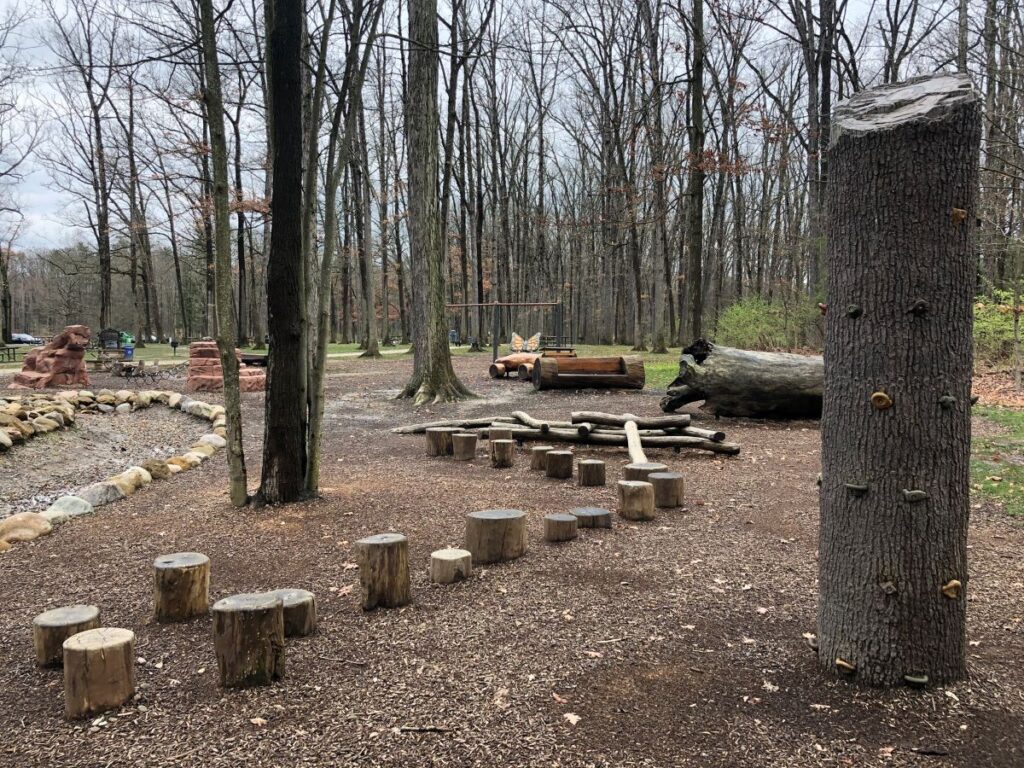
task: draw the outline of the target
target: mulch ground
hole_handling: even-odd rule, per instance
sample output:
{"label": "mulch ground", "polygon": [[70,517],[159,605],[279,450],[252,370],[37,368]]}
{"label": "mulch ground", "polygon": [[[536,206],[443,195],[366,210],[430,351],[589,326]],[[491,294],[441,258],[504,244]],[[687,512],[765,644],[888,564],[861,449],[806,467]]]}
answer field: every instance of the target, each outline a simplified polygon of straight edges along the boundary
{"label": "mulch ground", "polygon": [[[321,499],[285,507],[235,510],[228,502],[225,456],[64,526],[55,533],[0,556],[0,765],[7,766],[908,766],[1024,766],[1024,528],[997,508],[979,504],[971,511],[970,680],[944,689],[880,691],[861,688],[821,673],[801,634],[815,629],[818,433],[815,422],[778,424],[723,419],[715,424],[744,448],[736,458],[654,451],[648,455],[686,473],[688,506],[641,525],[616,520],[614,530],[583,530],[575,542],[550,546],[541,539],[542,515],[584,505],[614,508],[614,484],[628,460],[623,449],[576,450],[608,461],[609,487],[594,489],[537,477],[521,452],[512,470],[492,470],[482,455],[470,465],[424,457],[423,438],[390,434],[390,426],[461,415],[504,413],[517,408],[554,419],[579,409],[656,414],[658,393],[542,393],[514,382],[486,380],[484,356],[456,359],[456,368],[482,399],[419,410],[391,399],[408,374],[409,360],[346,361],[332,365]],[[218,688],[209,617],[171,626],[151,622],[150,565],[158,554],[184,550],[204,551],[213,560],[212,596],[296,586],[316,592],[321,619],[317,635],[288,642],[286,679],[271,687],[238,692]],[[106,624],[136,631],[138,698],[115,713],[76,724],[63,720],[62,674],[33,667],[30,620],[42,610],[71,603],[97,603]],[[466,512],[493,507],[518,507],[530,515],[530,551],[516,562],[481,569],[474,580],[448,588],[429,585],[426,568],[431,550],[461,543]],[[360,608],[352,543],[365,535],[396,530],[409,536],[414,602],[404,609],[364,613]],[[246,395],[248,457],[255,486],[262,429],[260,395]]]}

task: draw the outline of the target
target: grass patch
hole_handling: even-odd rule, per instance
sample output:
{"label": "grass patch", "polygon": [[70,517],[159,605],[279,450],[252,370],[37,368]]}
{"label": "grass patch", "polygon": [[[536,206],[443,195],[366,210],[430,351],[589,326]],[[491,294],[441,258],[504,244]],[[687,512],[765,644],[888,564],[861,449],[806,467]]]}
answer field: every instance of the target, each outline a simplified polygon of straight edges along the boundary
{"label": "grass patch", "polygon": [[1024,410],[983,406],[976,406],[973,410],[974,414],[1006,428],[1005,434],[989,437],[975,437],[972,441],[971,468],[971,484],[972,492],[983,497],[999,502],[1007,513],[1016,516],[1024,516]]}

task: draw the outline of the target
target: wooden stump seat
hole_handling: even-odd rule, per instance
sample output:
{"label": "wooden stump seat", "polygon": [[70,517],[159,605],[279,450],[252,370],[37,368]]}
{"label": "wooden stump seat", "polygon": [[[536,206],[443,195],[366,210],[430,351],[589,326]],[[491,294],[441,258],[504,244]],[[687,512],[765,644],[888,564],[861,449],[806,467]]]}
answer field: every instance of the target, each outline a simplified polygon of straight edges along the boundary
{"label": "wooden stump seat", "polygon": [[513,466],[515,444],[513,440],[509,439],[501,439],[497,440],[491,439],[490,444],[490,455],[492,467],[497,468],[507,468]]}
{"label": "wooden stump seat", "polygon": [[80,632],[98,628],[100,624],[100,612],[98,606],[88,605],[73,605],[50,610],[36,616],[32,622],[33,640],[37,665],[41,667],[52,667],[61,666],[63,662],[63,645],[65,640]]}
{"label": "wooden stump seat", "polygon": [[453,458],[458,461],[469,461],[474,459],[476,455],[478,437],[476,433],[456,433],[452,435],[453,445]]}
{"label": "wooden stump seat", "polygon": [[470,578],[472,574],[472,553],[466,549],[454,548],[447,548],[434,551],[431,555],[430,568],[430,579],[432,583],[443,584],[451,584]]}
{"label": "wooden stump seat", "polygon": [[640,481],[623,480],[618,482],[618,514],[625,519],[636,521],[651,520],[655,518],[654,495],[653,487],[650,482]]}
{"label": "wooden stump seat", "polygon": [[523,511],[507,509],[494,509],[473,512],[467,515],[465,538],[465,549],[472,553],[472,562],[482,564],[501,562],[518,558],[526,552],[526,515]]}
{"label": "wooden stump seat", "polygon": [[585,459],[578,462],[577,472],[579,485],[583,487],[593,487],[604,486],[606,482],[606,467],[604,461],[591,459]]}
{"label": "wooden stump seat", "polygon": [[583,507],[570,510],[570,513],[577,518],[577,524],[579,528],[612,528],[612,515],[610,511],[606,509],[594,507]]}
{"label": "wooden stump seat", "polygon": [[283,602],[280,596],[272,593],[238,594],[219,600],[212,606],[214,646],[218,664],[221,685],[225,687],[245,687],[269,684],[284,677],[285,665],[284,626]]}
{"label": "wooden stump seat", "polygon": [[577,518],[575,515],[566,513],[552,513],[544,516],[544,537],[547,542],[562,542],[574,539],[577,535]]}
{"label": "wooden stump seat", "polygon": [[205,555],[193,552],[182,552],[158,556],[154,562],[154,617],[159,622],[176,622],[208,613],[209,607],[210,559]]}
{"label": "wooden stump seat", "polygon": [[654,462],[637,462],[626,465],[623,471],[623,479],[634,481],[647,481],[648,476],[653,473],[659,472],[667,472],[668,468],[666,465]]}
{"label": "wooden stump seat", "polygon": [[649,474],[647,479],[653,486],[655,498],[655,506],[661,508],[673,508],[682,506],[684,498],[684,477],[682,473],[674,472],[658,472]]}
{"label": "wooden stump seat", "polygon": [[554,446],[548,445],[531,446],[531,458],[530,469],[536,471],[546,471],[546,456],[548,452],[554,450]]}
{"label": "wooden stump seat", "polygon": [[92,628],[71,636],[63,644],[65,712],[67,719],[78,719],[119,707],[131,698],[135,691],[135,634],[126,628]]}
{"label": "wooden stump seat", "polygon": [[407,604],[411,600],[409,563],[408,558],[408,540],[404,535],[396,533],[383,533],[364,538],[354,543],[359,566],[363,610],[371,610],[378,607],[393,608]]}
{"label": "wooden stump seat", "polygon": [[550,478],[561,479],[567,479],[572,477],[573,467],[573,453],[570,451],[552,450],[546,454],[546,476]]}
{"label": "wooden stump seat", "polygon": [[269,594],[280,598],[282,602],[284,629],[285,637],[299,637],[311,635],[316,631],[318,621],[315,597],[313,593],[306,590],[293,588],[284,588],[269,592]]}

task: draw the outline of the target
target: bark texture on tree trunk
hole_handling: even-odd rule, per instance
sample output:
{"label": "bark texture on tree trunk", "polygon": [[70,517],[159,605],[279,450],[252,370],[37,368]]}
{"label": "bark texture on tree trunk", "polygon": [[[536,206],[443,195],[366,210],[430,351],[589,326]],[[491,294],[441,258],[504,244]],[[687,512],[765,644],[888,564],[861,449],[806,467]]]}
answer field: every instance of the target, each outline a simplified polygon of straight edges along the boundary
{"label": "bark texture on tree trunk", "polygon": [[939,75],[861,92],[837,107],[833,127],[828,204],[828,296],[823,413],[818,646],[821,667],[876,686],[943,684],[965,676],[966,542],[968,511],[972,345],[973,233],[977,202],[980,102],[967,77]]}

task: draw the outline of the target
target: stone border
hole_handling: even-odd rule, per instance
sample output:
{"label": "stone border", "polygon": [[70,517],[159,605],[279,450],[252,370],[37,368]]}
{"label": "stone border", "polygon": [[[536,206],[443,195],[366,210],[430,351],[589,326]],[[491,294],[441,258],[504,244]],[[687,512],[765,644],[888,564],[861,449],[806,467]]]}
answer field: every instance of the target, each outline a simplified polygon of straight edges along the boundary
{"label": "stone border", "polygon": [[154,480],[161,480],[197,467],[226,445],[226,417],[224,407],[207,403],[176,392],[160,390],[103,390],[94,393],[89,390],[72,390],[53,393],[28,393],[24,395],[0,397],[0,453],[36,436],[72,426],[79,412],[102,413],[130,413],[160,404],[212,423],[211,431],[203,435],[184,453],[164,459],[151,459],[106,479],[81,488],[75,493],[60,497],[42,512],[22,512],[0,520],[0,552],[7,551],[13,541],[28,541],[51,532],[53,527],[73,518],[92,513],[96,508],[130,496]]}

